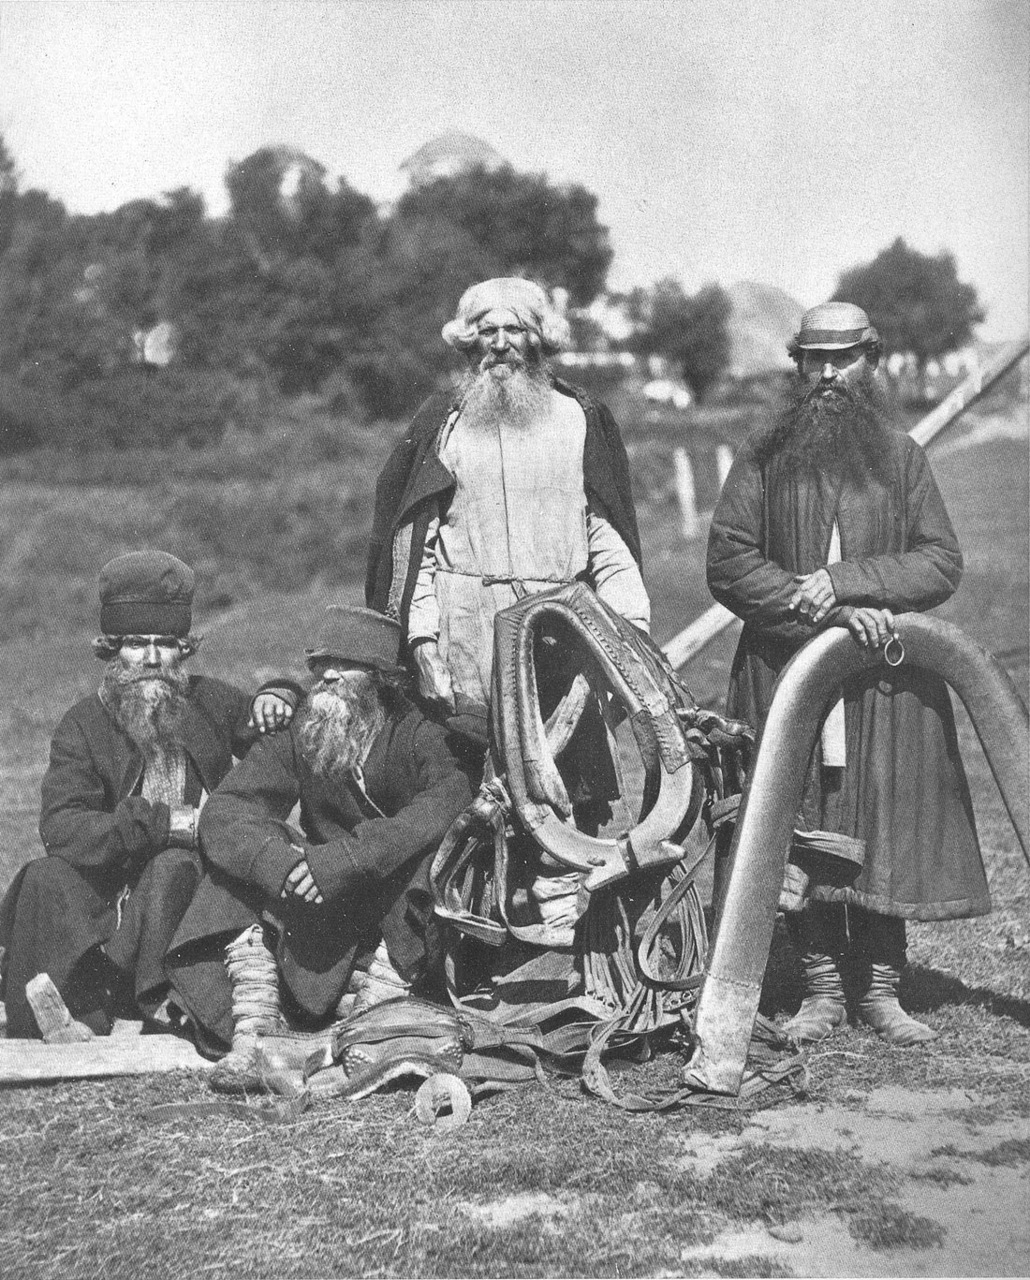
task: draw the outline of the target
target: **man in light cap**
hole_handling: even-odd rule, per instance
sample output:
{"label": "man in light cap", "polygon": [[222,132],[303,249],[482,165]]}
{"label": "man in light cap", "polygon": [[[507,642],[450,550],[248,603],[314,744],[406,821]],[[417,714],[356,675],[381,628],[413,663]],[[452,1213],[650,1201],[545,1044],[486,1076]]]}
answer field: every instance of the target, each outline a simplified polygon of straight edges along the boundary
{"label": "man in light cap", "polygon": [[[194,573],[184,562],[162,551],[139,551],[117,557],[104,566],[99,577],[101,635],[94,641],[94,653],[107,663],[100,689],[71,708],[56,728],[42,790],[40,833],[48,856],[29,863],[18,873],[0,909],[0,943],[5,947],[4,986],[9,1036],[32,1037],[51,1033],[83,1039],[110,1031],[114,1013],[139,1013],[159,1023],[168,1021],[164,953],[202,875],[196,833],[200,804],[263,731],[284,725],[292,713],[290,691],[270,692],[255,699],[216,679],[188,675],[182,665],[200,643],[191,632]],[[48,973],[73,1018],[72,1027],[40,1027],[26,995],[27,982]]]}
{"label": "man in light cap", "polygon": [[[210,1052],[234,1051],[219,1065],[216,1083],[227,1088],[248,1086],[254,1037],[289,1023],[301,1029],[332,1019],[355,984],[363,987],[362,1003],[402,996],[427,973],[427,932],[434,905],[428,879],[428,864],[452,821],[472,797],[468,782],[453,758],[444,728],[424,718],[404,694],[406,674],[400,664],[401,629],[396,622],[364,607],[330,607],[305,658],[316,681],[288,731],[266,739],[225,780],[204,808],[199,830],[209,871],[182,921],[167,959],[177,998],[190,1015],[200,1047]],[[287,824],[299,802],[300,832]],[[359,985],[351,982],[359,960],[366,970]]]}
{"label": "man in light cap", "polygon": [[[814,633],[830,626],[846,627],[863,647],[883,647],[894,633],[893,613],[934,608],[953,594],[960,580],[963,557],[922,448],[894,426],[876,375],[881,343],[864,310],[845,302],[831,302],[808,310],[789,349],[798,370],[790,398],[770,425],[751,439],[737,456],[714,514],[708,550],[708,582],[714,596],[745,621],[731,674],[727,712],[761,727],[770,704],[773,684],[787,661]],[[865,853],[856,877],[828,873],[835,859],[805,867],[811,878],[808,906],[787,920],[804,968],[805,994],[800,1011],[786,1028],[798,1041],[819,1041],[846,1020],[843,961],[850,960],[859,1017],[894,1045],[910,1045],[933,1038],[934,1032],[902,1011],[897,994],[906,950],[906,920],[950,919],[987,913],[990,903],[947,687],[940,678],[905,664],[890,675],[875,669],[850,681],[827,718],[809,769],[799,825]]]}
{"label": "man in light cap", "polygon": [[586,580],[614,610],[645,631],[649,625],[649,603],[639,570],[640,549],[625,449],[608,408],[554,377],[546,359],[568,344],[568,325],[538,285],[520,278],[497,278],[474,285],[461,297],[456,317],[443,328],[444,340],[467,358],[468,370],[458,393],[433,395],[421,408],[379,477],[366,592],[367,603],[399,620],[404,630],[405,651],[417,671],[421,694],[442,709],[485,713],[489,698],[495,614],[520,598],[577,580]]}

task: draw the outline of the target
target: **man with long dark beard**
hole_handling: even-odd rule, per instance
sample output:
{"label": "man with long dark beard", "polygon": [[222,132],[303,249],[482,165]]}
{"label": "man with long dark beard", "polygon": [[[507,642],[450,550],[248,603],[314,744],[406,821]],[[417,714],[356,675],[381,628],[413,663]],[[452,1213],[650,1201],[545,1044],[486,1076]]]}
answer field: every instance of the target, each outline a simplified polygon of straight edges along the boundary
{"label": "man with long dark beard", "polygon": [[164,953],[202,875],[197,840],[199,806],[262,731],[280,728],[293,712],[286,700],[271,693],[254,701],[233,686],[208,677],[190,677],[182,665],[200,643],[190,632],[194,574],[186,564],[165,552],[149,551],[121,555],[104,566],[99,577],[102,634],[94,642],[94,652],[107,663],[100,689],[71,708],[57,727],[42,788],[40,831],[48,856],[31,862],[18,873],[0,909],[0,943],[5,947],[4,986],[9,1036],[37,1037],[41,1032],[26,996],[26,983],[48,973],[75,1021],[61,1033],[82,1038],[110,1032],[114,1013],[140,1014],[161,1024],[169,1021]]}
{"label": "man with long dark beard", "polygon": [[[398,624],[367,608],[331,607],[306,658],[316,681],[290,729],[255,748],[209,800],[201,818],[201,840],[210,869],[181,924],[167,960],[177,998],[189,1012],[201,1047],[212,1052],[234,1051],[219,1065],[216,1083],[231,1089],[248,1084],[253,1038],[289,1023],[302,1029],[334,1017],[355,993],[363,1004],[404,995],[427,971],[427,930],[433,915],[427,866],[452,821],[472,797],[468,782],[453,758],[444,728],[426,719],[404,695]],[[300,832],[287,821],[299,803]],[[360,982],[353,981],[357,963],[363,964]]]}
{"label": "man with long dark beard", "polygon": [[[809,310],[790,349],[799,372],[789,401],[771,426],[748,442],[736,458],[714,514],[708,550],[708,582],[714,596],[745,621],[731,674],[727,712],[760,727],[769,708],[773,684],[789,658],[819,629],[845,626],[861,646],[881,647],[893,636],[895,612],[931,609],[948,598],[959,584],[963,559],[943,502],[921,447],[892,424],[876,375],[881,343],[864,310],[836,301]],[[804,968],[804,1001],[787,1029],[799,1041],[821,1040],[846,1020],[843,961],[850,959],[858,1016],[892,1044],[909,1045],[930,1039],[936,1033],[901,1010],[897,995],[906,953],[906,921],[960,918],[989,912],[990,902],[947,688],[939,677],[904,665],[887,678],[875,670],[851,680],[828,715],[808,772],[799,827],[846,838],[865,855],[858,877],[822,876],[812,864],[809,905],[787,919]]]}

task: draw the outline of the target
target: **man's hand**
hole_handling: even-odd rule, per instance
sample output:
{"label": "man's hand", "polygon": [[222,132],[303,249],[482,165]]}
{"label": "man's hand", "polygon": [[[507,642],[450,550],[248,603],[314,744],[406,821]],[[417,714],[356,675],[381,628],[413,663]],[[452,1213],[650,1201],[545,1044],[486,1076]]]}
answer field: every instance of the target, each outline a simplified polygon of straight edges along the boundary
{"label": "man's hand", "polygon": [[814,624],[820,622],[837,602],[833,582],[827,569],[822,568],[808,575],[795,575],[796,589],[788,606]]}
{"label": "man's hand", "polygon": [[260,693],[254,698],[251,709],[250,723],[261,735],[274,733],[286,728],[292,720],[294,709],[290,702],[271,692]]}
{"label": "man's hand", "polygon": [[897,637],[893,613],[889,610],[865,606],[854,608],[846,623],[853,636],[862,647],[875,648],[884,646],[893,638]]}
{"label": "man's hand", "polygon": [[322,904],[324,900],[307,863],[303,856],[286,877],[280,896],[285,899],[292,896],[311,904]]}
{"label": "man's hand", "polygon": [[455,710],[455,704],[451,676],[440,654],[437,642],[433,640],[425,640],[414,647],[413,652],[419,680],[419,689],[422,695],[429,700],[441,703],[453,714]]}

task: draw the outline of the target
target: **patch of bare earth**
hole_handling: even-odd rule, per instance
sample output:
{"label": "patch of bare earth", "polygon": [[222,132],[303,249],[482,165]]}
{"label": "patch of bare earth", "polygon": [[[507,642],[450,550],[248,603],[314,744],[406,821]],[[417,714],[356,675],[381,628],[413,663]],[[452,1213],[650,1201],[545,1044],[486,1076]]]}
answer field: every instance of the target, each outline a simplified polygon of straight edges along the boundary
{"label": "patch of bare earth", "polygon": [[711,1244],[682,1249],[682,1263],[716,1267],[722,1275],[733,1262],[760,1256],[780,1264],[783,1273],[801,1276],[1025,1276],[1030,1273],[1030,1119],[988,1120],[974,1090],[951,1089],[926,1092],[891,1086],[855,1097],[855,1111],[813,1103],[756,1114],[741,1134],[706,1140],[699,1134],[686,1140],[681,1166],[707,1177],[725,1160],[756,1145],[849,1154],[873,1165],[887,1165],[903,1176],[893,1206],[870,1206],[868,1214],[830,1212],[771,1227],[758,1223],[722,1232]]}

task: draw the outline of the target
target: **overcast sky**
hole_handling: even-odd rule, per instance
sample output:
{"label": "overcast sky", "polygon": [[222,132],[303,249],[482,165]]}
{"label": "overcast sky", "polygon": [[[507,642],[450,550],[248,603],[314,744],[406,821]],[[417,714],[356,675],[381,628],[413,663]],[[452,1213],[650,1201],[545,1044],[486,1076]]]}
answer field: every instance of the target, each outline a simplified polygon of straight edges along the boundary
{"label": "overcast sky", "polygon": [[214,213],[223,210],[225,164],[272,142],[296,146],[379,200],[399,191],[398,164],[430,137],[455,128],[478,134],[518,167],[581,183],[596,193],[616,252],[610,282],[619,288],[674,273],[691,289],[707,280],[754,279],[780,285],[808,306],[830,294],[840,270],[870,257],[899,234],[925,252],[949,248],[989,309],[985,337],[1014,336],[1027,327],[1029,5],[1023,0],[745,0],[466,0],[80,0],[0,3],[0,125],[26,185],[41,186],[76,211],[91,212],[187,184],[201,191]]}

